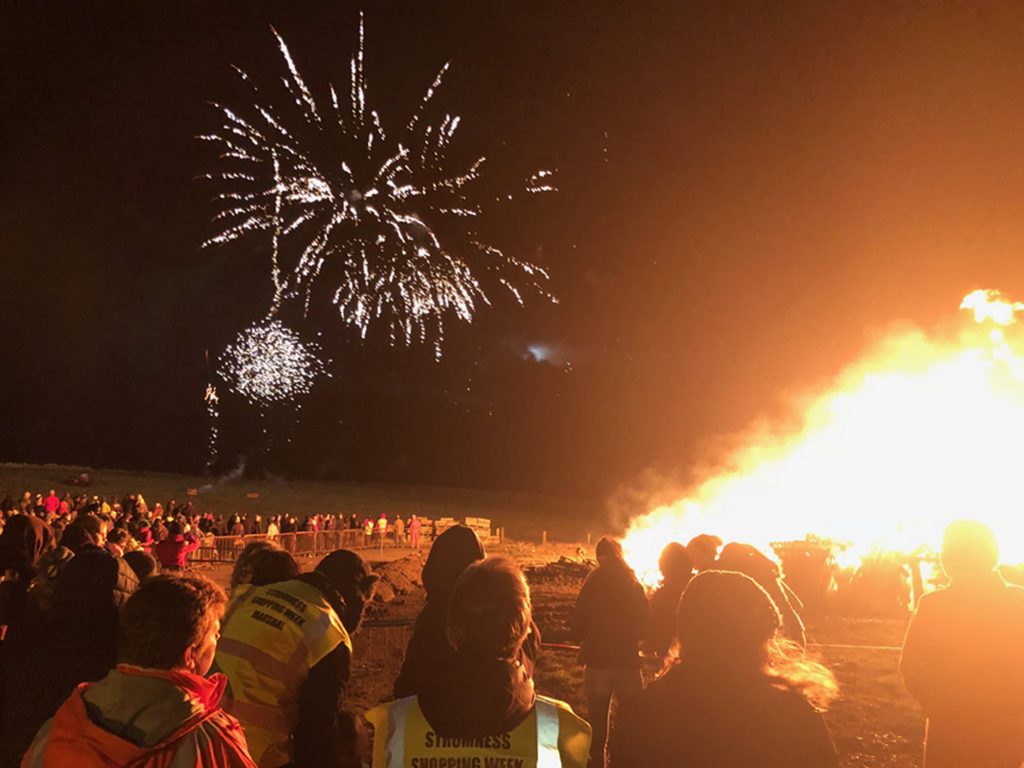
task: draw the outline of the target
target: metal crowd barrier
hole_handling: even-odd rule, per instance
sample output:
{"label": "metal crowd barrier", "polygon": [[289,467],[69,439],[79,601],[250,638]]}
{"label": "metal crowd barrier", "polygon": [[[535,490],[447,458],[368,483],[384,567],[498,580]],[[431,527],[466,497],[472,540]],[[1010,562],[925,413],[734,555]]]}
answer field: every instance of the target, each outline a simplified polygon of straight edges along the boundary
{"label": "metal crowd barrier", "polygon": [[380,545],[377,536],[366,537],[362,529],[340,529],[342,530],[308,531],[280,534],[273,536],[262,534],[206,537],[199,548],[190,555],[189,563],[234,563],[238,556],[247,544],[256,541],[271,540],[296,557],[323,555],[340,548],[355,549],[373,548]]}

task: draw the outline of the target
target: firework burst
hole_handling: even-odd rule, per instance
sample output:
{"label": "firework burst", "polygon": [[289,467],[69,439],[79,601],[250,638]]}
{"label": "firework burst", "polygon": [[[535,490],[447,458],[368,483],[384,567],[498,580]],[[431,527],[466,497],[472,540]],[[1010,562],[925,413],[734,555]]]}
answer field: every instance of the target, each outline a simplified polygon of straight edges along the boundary
{"label": "firework burst", "polygon": [[[242,70],[237,71],[253,93],[254,103],[242,110],[215,104],[225,118],[220,130],[200,138],[219,144],[224,168],[207,176],[226,187],[216,198],[222,208],[214,219],[219,230],[206,245],[224,244],[251,234],[270,239],[274,296],[271,315],[284,300],[299,298],[308,310],[314,287],[323,281],[342,321],[365,337],[371,324],[387,323],[392,341],[432,341],[439,354],[444,320],[450,315],[469,323],[480,304],[490,303],[477,274],[485,269],[522,304],[523,296],[517,282],[554,300],[541,286],[549,277],[543,269],[509,255],[483,240],[473,227],[484,197],[475,189],[485,157],[454,170],[448,152],[461,118],[448,114],[434,123],[425,114],[449,66],[445,63],[406,124],[387,133],[377,112],[369,108],[364,63],[364,22],[360,16],[358,48],[352,58],[347,98],[341,98],[332,84],[327,90],[328,98],[318,101],[303,79],[284,40],[274,32],[285,66],[283,98],[271,99]],[[554,190],[552,171],[539,171],[525,181],[524,192],[536,193]]]}
{"label": "firework burst", "polygon": [[[298,397],[308,394],[318,377],[329,374],[319,355],[318,345],[303,342],[297,334],[276,319],[266,319],[242,331],[220,356],[218,373],[228,383],[232,390],[261,409],[276,404],[294,403]],[[206,403],[210,404],[208,388]]]}

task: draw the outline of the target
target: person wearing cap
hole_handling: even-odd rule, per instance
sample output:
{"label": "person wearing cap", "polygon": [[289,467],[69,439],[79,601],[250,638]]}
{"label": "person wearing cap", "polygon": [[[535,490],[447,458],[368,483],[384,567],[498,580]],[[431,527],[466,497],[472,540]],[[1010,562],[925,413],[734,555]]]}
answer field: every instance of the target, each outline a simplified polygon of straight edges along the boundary
{"label": "person wearing cap", "polygon": [[359,554],[339,549],[323,558],[313,571],[290,580],[263,586],[252,586],[233,600],[225,620],[213,667],[228,677],[224,708],[243,724],[252,757],[261,768],[357,765],[355,725],[343,717],[338,708],[349,677],[352,649],[350,636],[358,628],[365,604],[371,598],[377,578]]}
{"label": "person wearing cap", "polygon": [[584,768],[589,757],[590,727],[563,702],[536,695],[530,669],[521,662],[521,651],[532,622],[529,589],[521,570],[509,559],[492,557],[469,565],[454,584],[447,612],[446,632],[454,653],[446,672],[416,694],[375,707],[365,715],[374,728],[373,768],[407,768],[421,766],[517,766],[521,768]]}
{"label": "person wearing cap", "polygon": [[998,545],[991,529],[979,522],[963,520],[949,524],[944,533],[941,555],[942,568],[951,583],[922,596],[906,632],[900,664],[904,685],[926,714],[925,761],[926,768],[1020,766],[1024,760],[1024,710],[1019,699],[1024,682],[1024,589],[1006,584],[996,567],[999,559]]}
{"label": "person wearing cap", "polygon": [[572,632],[581,642],[579,660],[584,666],[584,685],[593,734],[590,759],[590,768],[604,768],[609,716],[612,698],[619,702],[624,698],[641,690],[643,686],[640,668],[639,643],[647,635],[648,603],[644,589],[625,560],[621,544],[611,536],[603,536],[596,545],[598,567],[589,574],[582,588],[570,618]]}

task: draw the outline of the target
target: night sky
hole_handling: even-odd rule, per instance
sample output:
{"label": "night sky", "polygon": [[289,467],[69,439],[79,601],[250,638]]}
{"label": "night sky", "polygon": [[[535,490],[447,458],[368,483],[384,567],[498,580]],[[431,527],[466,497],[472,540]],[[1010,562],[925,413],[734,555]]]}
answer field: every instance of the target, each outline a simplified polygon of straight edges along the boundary
{"label": "night sky", "polygon": [[[961,296],[976,287],[1024,295],[1024,4],[832,3],[365,2],[370,99],[388,121],[406,117],[443,62],[453,62],[435,109],[462,115],[456,153],[489,156],[484,186],[557,167],[559,192],[510,204],[486,225],[505,250],[550,269],[558,306],[529,295],[524,309],[489,284],[495,303],[468,326],[451,319],[441,362],[429,347],[390,347],[383,326],[363,341],[326,312],[304,321],[333,361],[333,378],[319,384],[293,427],[278,413],[268,454],[253,410],[225,397],[221,470],[247,455],[251,470],[305,477],[519,489],[601,498],[650,469],[682,473],[720,436],[778,410],[786,395],[824,382],[898,321],[932,324],[955,313]],[[271,290],[268,245],[257,236],[223,248],[198,248],[213,232],[212,187],[195,178],[215,166],[215,151],[193,138],[219,125],[209,101],[246,103],[232,63],[266,84],[283,73],[269,25],[281,32],[312,89],[321,97],[328,81],[345,84],[361,6],[346,2],[5,2],[0,23],[0,291],[0,420],[0,460],[199,472],[206,458],[205,349],[213,356],[267,309]]]}

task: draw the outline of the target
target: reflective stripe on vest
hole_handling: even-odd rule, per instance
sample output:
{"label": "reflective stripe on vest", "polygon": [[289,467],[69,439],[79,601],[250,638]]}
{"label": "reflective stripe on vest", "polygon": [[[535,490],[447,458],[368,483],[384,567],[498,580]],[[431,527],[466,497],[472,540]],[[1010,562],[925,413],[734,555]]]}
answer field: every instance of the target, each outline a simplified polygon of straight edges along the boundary
{"label": "reflective stripe on vest", "polygon": [[243,724],[251,755],[262,768],[276,768],[292,761],[291,735],[296,725],[299,688],[313,666],[343,643],[351,651],[351,641],[339,617],[319,590],[301,581],[294,580],[266,586],[249,588],[229,607],[230,615],[224,625],[215,658],[216,668],[228,677],[229,683],[222,705]]}
{"label": "reflective stripe on vest", "polygon": [[[484,738],[446,738],[434,733],[422,712],[414,695],[375,708],[365,715],[376,728],[375,742],[373,768],[428,768],[433,765],[443,765],[455,768],[486,768],[491,765],[504,766],[522,765],[526,768],[561,768],[562,760],[559,748],[560,712],[565,705],[539,696],[529,716],[511,732]],[[574,721],[579,720],[565,707],[565,715]],[[585,723],[579,721],[583,730],[589,731]]]}

